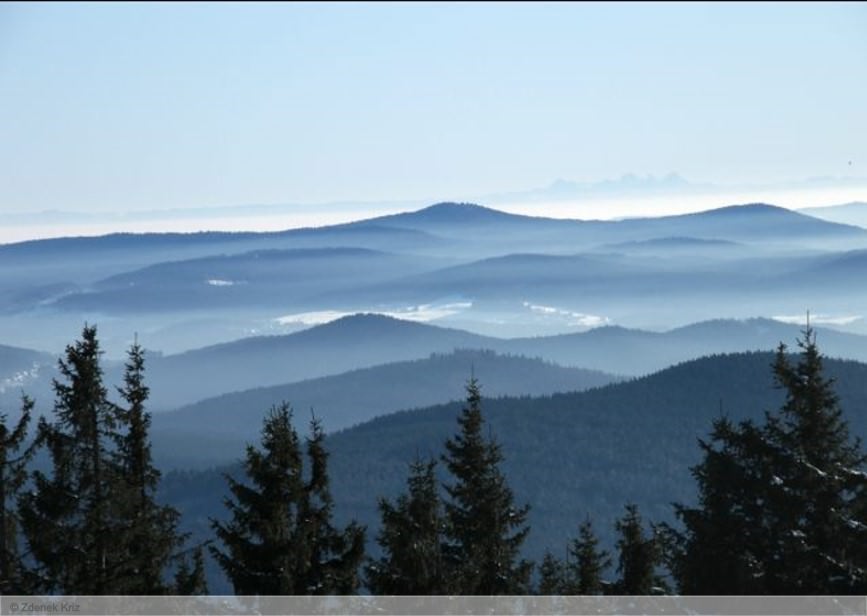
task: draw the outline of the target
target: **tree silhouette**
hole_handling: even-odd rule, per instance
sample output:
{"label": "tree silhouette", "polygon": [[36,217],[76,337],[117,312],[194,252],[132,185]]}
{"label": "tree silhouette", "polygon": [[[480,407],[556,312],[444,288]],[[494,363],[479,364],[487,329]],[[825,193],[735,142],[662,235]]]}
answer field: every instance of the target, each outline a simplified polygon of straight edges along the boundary
{"label": "tree silhouette", "polygon": [[467,394],[466,403],[458,420],[460,432],[445,443],[447,453],[442,457],[455,482],[445,487],[450,499],[445,506],[447,524],[445,554],[456,593],[474,595],[523,594],[528,588],[531,564],[525,561],[518,561],[520,548],[529,531],[525,524],[529,506],[517,507],[513,504],[513,496],[499,467],[502,457],[500,447],[493,439],[485,440],[482,435],[481,395],[477,379],[471,378],[466,387]]}

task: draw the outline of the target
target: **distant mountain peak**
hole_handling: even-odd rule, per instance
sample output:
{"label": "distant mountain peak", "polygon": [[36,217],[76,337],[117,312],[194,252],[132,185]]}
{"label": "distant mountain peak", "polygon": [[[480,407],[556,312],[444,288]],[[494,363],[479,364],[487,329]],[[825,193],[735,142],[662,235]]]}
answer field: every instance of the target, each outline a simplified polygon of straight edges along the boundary
{"label": "distant mountain peak", "polygon": [[515,223],[533,220],[537,221],[547,219],[509,213],[472,203],[464,202],[440,202],[415,211],[387,215],[376,218],[350,223],[354,226],[367,226],[373,224],[378,224],[388,226],[411,226],[421,224],[436,228],[443,226],[466,225],[484,225],[490,223]]}
{"label": "distant mountain peak", "polygon": [[737,215],[751,213],[759,213],[798,214],[792,210],[778,206],[760,202],[731,205],[695,213],[695,215]]}
{"label": "distant mountain peak", "polygon": [[475,220],[490,218],[505,218],[513,215],[477,204],[466,202],[440,202],[417,211],[412,214],[418,217],[424,217],[430,219],[452,220],[456,219]]}
{"label": "distant mountain peak", "polygon": [[431,211],[465,211],[484,210],[495,211],[489,208],[470,202],[457,202],[445,201],[443,202],[439,202],[418,210],[418,212]]}
{"label": "distant mountain peak", "polygon": [[405,322],[397,318],[379,313],[367,312],[361,312],[344,316],[324,324],[316,327],[324,328],[341,327],[364,324],[399,324]]}
{"label": "distant mountain peak", "polygon": [[375,312],[359,312],[354,314],[347,315],[302,331],[297,334],[314,335],[318,332],[328,332],[332,334],[377,334],[396,333],[403,334],[429,332],[459,332],[466,335],[466,332],[428,323]]}
{"label": "distant mountain peak", "polygon": [[864,229],[856,226],[825,220],[791,209],[760,202],[728,206],[697,213],[684,215],[704,218],[718,221],[725,218],[742,218],[746,216],[758,219],[761,218],[766,225],[773,225],[786,224],[791,226],[795,225],[806,228],[822,229],[839,233],[856,234],[864,234]]}

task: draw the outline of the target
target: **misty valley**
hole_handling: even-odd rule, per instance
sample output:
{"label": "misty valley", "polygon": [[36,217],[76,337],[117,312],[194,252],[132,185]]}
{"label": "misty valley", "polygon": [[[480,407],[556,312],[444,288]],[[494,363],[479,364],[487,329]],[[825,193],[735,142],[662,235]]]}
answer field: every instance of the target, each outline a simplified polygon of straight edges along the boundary
{"label": "misty valley", "polygon": [[[422,209],[337,225],[281,231],[124,234],[35,240],[0,245],[0,505],[4,514],[0,592],[266,594],[867,594],[867,467],[859,439],[867,436],[867,235],[865,202],[800,212],[757,202],[680,215],[616,220],[570,220],[511,214],[470,203],[439,203]],[[119,559],[111,573],[93,574],[90,557],[61,555],[65,533]],[[51,500],[65,487],[79,486],[92,501]],[[119,529],[114,549],[93,536],[97,528]],[[160,538],[144,557],[133,547],[150,531]],[[104,495],[124,484],[120,505],[101,505]],[[475,527],[469,520],[490,514],[499,526]],[[100,480],[80,473],[99,466],[106,457]],[[268,526],[282,520],[293,541]],[[730,537],[748,541],[750,550],[738,552]],[[261,564],[259,586],[249,561]]]}

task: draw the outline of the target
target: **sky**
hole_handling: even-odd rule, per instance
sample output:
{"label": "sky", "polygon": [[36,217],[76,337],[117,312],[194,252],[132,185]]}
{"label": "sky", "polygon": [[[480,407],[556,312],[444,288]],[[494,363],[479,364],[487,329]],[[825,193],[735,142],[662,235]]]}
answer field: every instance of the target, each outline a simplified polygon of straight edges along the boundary
{"label": "sky", "polygon": [[[50,211],[110,213],[259,204],[393,203],[462,200],[545,187],[558,178],[591,183],[631,173],[661,177],[674,172],[692,181],[732,186],[785,184],[815,177],[867,177],[867,3],[266,3],[0,3],[0,214]],[[328,206],[305,211],[308,220],[330,220]],[[652,216],[658,206],[650,199],[642,213]]]}

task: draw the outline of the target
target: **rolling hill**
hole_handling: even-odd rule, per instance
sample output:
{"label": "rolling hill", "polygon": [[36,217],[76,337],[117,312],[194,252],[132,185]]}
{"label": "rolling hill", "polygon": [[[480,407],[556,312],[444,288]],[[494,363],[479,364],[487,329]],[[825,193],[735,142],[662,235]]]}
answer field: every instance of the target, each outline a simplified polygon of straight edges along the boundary
{"label": "rolling hill", "polygon": [[[503,348],[511,352],[520,348],[524,354],[541,357],[565,365],[577,365],[620,374],[640,375],[663,369],[674,364],[712,354],[775,349],[780,342],[793,346],[802,327],[765,318],[753,318],[744,320],[722,319],[706,321],[662,332],[650,332],[613,326],[596,328],[582,333],[545,337],[519,339],[507,341]],[[816,328],[819,342],[827,356],[867,361],[867,337],[823,328]]]}
{"label": "rolling hill", "polygon": [[[472,373],[485,382],[487,394],[491,396],[538,395],[557,392],[583,390],[608,384],[620,378],[605,373],[574,368],[565,368],[542,360],[496,354],[490,351],[460,350],[446,354],[434,354],[425,359],[393,363],[285,385],[257,388],[207,399],[171,412],[157,414],[153,418],[154,438],[162,442],[163,459],[173,466],[202,466],[227,460],[207,447],[197,452],[191,444],[212,438],[254,441],[258,439],[261,422],[269,408],[287,400],[304,417],[312,409],[329,432],[343,429],[401,409],[422,407],[459,399],[463,384]],[[170,442],[186,443],[184,447],[169,447]]]}
{"label": "rolling hill", "polygon": [[[64,238],[0,246],[0,316],[20,316],[56,327],[34,328],[33,340],[21,339],[17,325],[0,329],[6,342],[23,346],[62,347],[54,332],[61,323],[138,318],[131,331],[146,317],[148,331],[176,331],[208,314],[220,333],[209,340],[205,332],[183,336],[183,345],[163,337],[153,345],[171,350],[199,347],[232,338],[228,331],[266,331],[265,322],[286,313],[387,311],[391,307],[455,301],[474,304],[463,320],[477,331],[502,335],[553,333],[556,329],[541,327],[522,307],[524,303],[571,306],[570,310],[604,316],[635,327],[658,328],[725,315],[786,314],[822,303],[852,307],[857,313],[867,312],[867,298],[859,295],[861,271],[843,267],[822,279],[821,295],[797,276],[828,261],[818,250],[834,253],[867,247],[867,230],[820,220],[787,209],[761,204],[734,206],[687,215],[613,221],[560,220],[511,214],[472,204],[440,203],[424,209],[340,225],[266,233],[121,234],[92,238]],[[507,326],[497,328],[498,312],[525,328],[509,334]],[[668,307],[675,301],[683,312],[676,321]]]}
{"label": "rolling hill", "polygon": [[[540,359],[567,367],[624,375],[642,375],[709,354],[774,349],[782,341],[792,346],[801,327],[769,319],[719,320],[703,322],[663,332],[654,332],[607,325],[579,333],[507,339],[476,335],[468,332],[374,314],[357,314],[291,334],[251,337],[173,355],[146,354],[146,378],[151,390],[150,410],[161,412],[246,390],[277,387],[383,364],[427,359],[433,354],[452,354],[456,349],[492,351],[496,353]],[[37,398],[37,407],[49,412],[53,398],[50,379],[56,375],[56,356],[12,348],[9,352],[6,395],[0,393],[0,402],[15,407],[22,389]],[[817,331],[821,346],[829,356],[867,361],[867,337],[819,327]],[[105,382],[111,386],[121,383],[121,362],[105,362]],[[520,393],[523,389],[502,389],[502,393]],[[40,369],[29,372],[35,363]],[[531,387],[522,393],[535,393]]]}
{"label": "rolling hill", "polygon": [[[570,235],[574,240],[592,243],[604,243],[646,240],[674,236],[683,236],[701,239],[735,241],[784,241],[813,239],[867,238],[867,232],[859,227],[822,220],[781,207],[760,203],[728,206],[696,213],[648,218],[635,218],[613,221],[588,221],[534,217],[509,214],[474,204],[439,203],[417,211],[387,216],[351,224],[358,226],[373,224],[424,231],[455,237],[475,237],[479,230],[508,232],[519,231],[534,239],[539,234],[546,234],[553,238],[562,239],[561,235]],[[480,237],[480,242],[494,238]]]}
{"label": "rolling hill", "polygon": [[[531,530],[524,553],[538,560],[546,549],[559,553],[587,514],[591,515],[604,543],[611,547],[614,520],[621,515],[624,503],[636,502],[647,519],[672,522],[671,502],[691,502],[695,488],[688,469],[701,458],[696,439],[707,436],[713,419],[723,414],[735,419],[761,418],[764,411],[780,407],[782,393],[773,387],[770,368],[772,353],[746,353],[702,358],[681,364],[646,377],[582,392],[531,398],[484,399],[482,407],[492,433],[501,444],[505,459],[503,467],[518,503],[529,503]],[[329,469],[338,520],[355,518],[368,526],[368,542],[371,550],[378,522],[376,503],[379,496],[393,497],[404,489],[408,463],[418,457],[439,457],[444,440],[456,432],[460,403],[390,414],[329,436],[326,442],[331,453]],[[226,515],[220,500],[226,488],[217,470],[167,474],[162,484],[162,497],[182,509],[186,525],[201,537],[207,536],[206,516]],[[837,393],[855,435],[867,436],[867,364],[828,359],[826,371],[837,379]],[[233,446],[239,458],[242,454],[241,442]],[[297,420],[302,434],[304,421],[300,413]]]}
{"label": "rolling hill", "polygon": [[284,384],[389,362],[423,358],[432,353],[448,353],[457,348],[488,348],[483,337],[458,330],[437,327],[371,314],[358,314],[288,335],[253,337],[174,355],[153,358],[149,364],[149,380],[152,385],[154,407],[165,409],[195,402],[203,398],[251,388]]}
{"label": "rolling hill", "polygon": [[265,250],[164,262],[116,275],[97,282],[89,290],[63,296],[53,305],[63,310],[92,310],[107,314],[125,312],[195,310],[207,306],[213,309],[247,307],[281,307],[303,304],[306,297],[346,289],[361,280],[375,282],[441,267],[442,261],[408,255],[402,255],[362,248],[312,248],[288,250]]}
{"label": "rolling hill", "polygon": [[641,219],[633,219],[627,222],[634,223],[643,222],[648,228],[668,229],[670,235],[682,235],[714,239],[724,239],[733,241],[754,240],[758,239],[763,241],[774,240],[780,241],[801,240],[812,238],[865,238],[864,228],[826,221],[781,207],[760,203],[733,205],[696,213]]}
{"label": "rolling hill", "polygon": [[[123,233],[94,237],[77,237],[37,240],[0,245],[0,290],[7,291],[13,296],[0,300],[0,311],[23,312],[48,304],[64,308],[63,298],[68,295],[88,292],[94,283],[117,276],[129,275],[137,270],[174,262],[211,258],[217,259],[252,252],[315,249],[350,248],[374,250],[405,251],[420,254],[444,251],[440,248],[450,242],[421,231],[371,225],[360,227],[338,225],[318,228],[293,229],[280,232],[254,233],[227,233],[223,232],[130,234]],[[247,267],[244,275],[255,277],[255,268]],[[73,302],[67,308],[76,309],[80,308]],[[132,294],[140,301],[147,296]],[[170,269],[178,265],[165,265]]]}
{"label": "rolling hill", "polygon": [[[152,392],[151,408],[158,411],[168,410],[224,394],[259,387],[277,386],[387,363],[427,358],[432,353],[450,353],[456,349],[479,349],[543,359],[565,366],[625,375],[642,375],[687,360],[713,353],[774,349],[780,341],[793,344],[800,327],[767,319],[719,320],[664,332],[651,332],[612,326],[601,327],[584,332],[551,336],[507,339],[476,335],[469,332],[373,314],[357,314],[288,335],[252,337],[173,355],[148,357],[148,378]],[[831,356],[867,361],[867,337],[820,328],[818,334],[824,350]],[[119,380],[119,371],[107,371],[110,382]]]}

